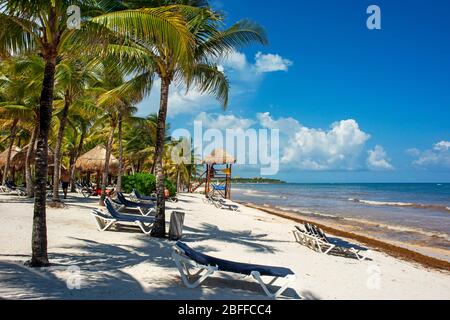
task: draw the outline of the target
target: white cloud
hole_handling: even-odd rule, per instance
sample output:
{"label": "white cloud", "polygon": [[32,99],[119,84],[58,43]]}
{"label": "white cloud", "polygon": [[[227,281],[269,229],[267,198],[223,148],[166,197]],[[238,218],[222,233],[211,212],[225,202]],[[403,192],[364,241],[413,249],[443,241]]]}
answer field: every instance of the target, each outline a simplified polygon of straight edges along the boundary
{"label": "white cloud", "polygon": [[368,153],[367,164],[370,169],[375,170],[393,170],[394,168],[391,164],[389,159],[387,158],[387,154],[383,148],[382,146],[377,145],[373,150],[369,150]]}
{"label": "white cloud", "polygon": [[433,145],[433,149],[422,151],[416,148],[408,150],[408,154],[417,159],[413,161],[413,165],[421,167],[450,167],[450,141],[442,141]]}
{"label": "white cloud", "polygon": [[241,118],[231,114],[227,115],[223,114],[209,114],[202,112],[197,116],[196,121],[201,121],[204,127],[208,129],[210,128],[222,130],[231,129],[239,129],[246,130],[250,128],[250,127],[256,122],[250,119]]}
{"label": "white cloud", "polygon": [[257,115],[261,126],[270,129],[279,129],[282,140],[280,144],[281,146],[282,164],[304,170],[351,170],[359,168],[358,159],[365,146],[366,141],[370,139],[370,135],[362,131],[355,120],[345,120],[333,123],[329,130],[310,128],[301,125],[296,119],[290,118],[282,118],[275,120],[271,117],[270,113],[262,113]]}
{"label": "white cloud", "polygon": [[442,141],[440,142],[435,144],[434,146],[434,150],[439,151],[448,151],[450,148],[450,141]]}
{"label": "white cloud", "polygon": [[232,69],[239,70],[245,70],[248,66],[247,58],[245,54],[236,51],[232,51],[219,63],[221,64],[225,67]]}
{"label": "white cloud", "polygon": [[280,71],[288,71],[289,67],[293,64],[290,60],[284,58],[277,54],[263,54],[260,52],[258,52],[255,57],[256,62],[255,63],[256,72],[261,73],[273,72]]}
{"label": "white cloud", "polygon": [[[230,94],[231,98],[248,96],[249,93],[257,91],[264,74],[271,72],[286,70],[292,63],[288,60],[276,54],[266,54],[258,53],[255,57],[255,64],[249,62],[245,54],[237,51],[231,51],[226,57],[218,61],[218,70],[225,73],[229,78],[231,86]],[[186,87],[182,85],[180,86],[172,85],[169,94],[169,99],[168,116],[172,118],[181,114],[193,114],[220,108],[220,103],[210,96],[202,93],[194,88],[186,93]],[[161,83],[160,79],[156,79],[154,83],[154,88],[151,93],[149,98],[140,104],[140,114],[146,114],[153,112],[157,112],[159,108],[159,103],[160,87]]]}

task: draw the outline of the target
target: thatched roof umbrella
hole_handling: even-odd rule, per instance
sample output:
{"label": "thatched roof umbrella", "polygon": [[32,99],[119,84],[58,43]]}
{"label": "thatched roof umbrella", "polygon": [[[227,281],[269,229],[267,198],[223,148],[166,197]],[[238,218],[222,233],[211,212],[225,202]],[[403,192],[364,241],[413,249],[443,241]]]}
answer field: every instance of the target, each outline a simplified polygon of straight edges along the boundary
{"label": "thatched roof umbrella", "polygon": [[[5,150],[5,151],[0,154],[0,168],[4,167],[5,166],[7,161],[8,153],[9,148]],[[11,151],[11,155],[10,159],[13,159],[17,154],[17,153],[21,152],[22,149],[14,145]]]}
{"label": "thatched roof umbrella", "polygon": [[[80,157],[78,159],[75,165],[76,170],[83,171],[81,172],[99,173],[103,171],[105,165],[106,157],[106,149],[102,146],[98,146],[93,149]],[[117,174],[119,169],[119,161],[111,154],[109,166],[109,170],[110,174]]]}
{"label": "thatched roof umbrella", "polygon": [[[13,157],[11,159],[11,166],[13,166],[15,170],[19,171],[25,167],[27,153],[30,145],[27,145],[19,152]],[[50,166],[53,165],[54,161],[54,155],[53,151],[50,147],[48,150],[48,163]],[[32,152],[31,160],[30,164],[34,164],[35,160],[36,147],[35,147]]]}
{"label": "thatched roof umbrella", "polygon": [[224,150],[222,149],[215,149],[209,156],[205,157],[204,162],[205,164],[212,165],[231,165],[236,163],[236,159]]}

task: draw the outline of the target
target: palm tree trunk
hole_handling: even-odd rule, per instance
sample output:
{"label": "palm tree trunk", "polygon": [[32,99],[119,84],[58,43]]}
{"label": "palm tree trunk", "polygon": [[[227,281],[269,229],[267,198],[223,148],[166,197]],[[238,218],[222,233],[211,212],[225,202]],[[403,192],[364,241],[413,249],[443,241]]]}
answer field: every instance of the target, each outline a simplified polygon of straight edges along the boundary
{"label": "palm tree trunk", "polygon": [[80,140],[76,154],[74,158],[73,164],[71,167],[71,192],[76,192],[75,179],[75,165],[76,161],[81,154],[83,147],[85,135],[85,132],[82,132],[80,139]]}
{"label": "palm tree trunk", "polygon": [[181,191],[181,172],[179,167],[178,165],[177,172],[177,193],[180,193]]}
{"label": "palm tree trunk", "polygon": [[33,181],[31,164],[32,160],[33,152],[39,128],[38,124],[34,129],[31,137],[29,146],[27,150],[25,166],[26,184],[26,189],[27,197],[29,198],[33,198],[34,196],[34,186]]}
{"label": "palm tree trunk", "polygon": [[118,126],[118,130],[119,150],[119,169],[117,183],[117,192],[121,192],[122,191],[122,187],[123,165],[123,145],[122,134],[123,118],[121,113],[119,113]]}
{"label": "palm tree trunk", "polygon": [[39,132],[37,140],[36,156],[35,193],[32,239],[32,256],[31,260],[28,264],[32,267],[44,267],[49,266],[47,250],[46,202],[46,190],[48,174],[48,139],[51,121],[54,90],[56,62],[56,49],[50,49],[45,58],[45,66],[43,83],[40,102],[39,117]]}
{"label": "palm tree trunk", "polygon": [[111,127],[111,131],[110,134],[106,148],[106,154],[105,165],[103,169],[102,180],[102,189],[101,196],[99,204],[100,206],[104,206],[104,202],[106,198],[106,190],[108,181],[109,171],[110,156],[111,156],[113,140],[114,140],[114,135],[116,126],[113,120]]}
{"label": "palm tree trunk", "polygon": [[61,164],[61,152],[67,118],[70,105],[71,104],[69,95],[66,91],[64,108],[63,108],[61,116],[59,130],[55,149],[54,158],[54,178],[53,191],[53,195],[52,202],[60,202],[59,189],[60,182]]}
{"label": "palm tree trunk", "polygon": [[16,136],[16,132],[18,121],[18,119],[14,119],[13,123],[11,127],[10,143],[8,147],[8,151],[7,156],[4,173],[2,184],[3,185],[5,185],[9,178],[10,168],[10,164],[12,151],[14,144]]}
{"label": "palm tree trunk", "polygon": [[166,120],[167,116],[168,102],[170,83],[170,79],[162,78],[161,81],[161,89],[160,106],[157,127],[155,167],[156,179],[157,204],[156,209],[156,216],[154,225],[151,234],[152,237],[163,238],[166,236],[165,207],[165,180],[163,168],[163,163],[164,145],[166,130]]}

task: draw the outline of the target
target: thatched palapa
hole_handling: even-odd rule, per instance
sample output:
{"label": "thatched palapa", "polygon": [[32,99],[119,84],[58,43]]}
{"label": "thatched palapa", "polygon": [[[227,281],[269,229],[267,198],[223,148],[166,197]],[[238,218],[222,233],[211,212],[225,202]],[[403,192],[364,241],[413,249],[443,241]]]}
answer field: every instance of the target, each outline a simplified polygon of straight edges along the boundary
{"label": "thatched palapa", "polygon": [[[11,166],[15,168],[14,169],[18,171],[23,169],[25,166],[28,149],[30,145],[27,145],[19,152],[13,157],[11,159]],[[48,151],[48,162],[49,166],[53,165],[54,161],[54,153],[53,151],[49,146]],[[36,147],[35,147],[32,152],[31,160],[30,164],[33,165],[35,161],[35,159]]]}
{"label": "thatched palapa", "polygon": [[[103,171],[105,165],[106,157],[106,149],[102,146],[97,146],[97,147],[88,152],[80,157],[78,159],[75,165],[76,170],[84,172],[99,173]],[[111,154],[109,166],[109,174],[117,174],[119,169],[119,161]]]}
{"label": "thatched palapa", "polygon": [[225,151],[226,150],[220,149],[215,149],[209,156],[205,157],[204,162],[205,164],[212,165],[220,165],[235,164],[236,162],[235,158]]}
{"label": "thatched palapa", "polygon": [[[8,152],[9,148],[8,148],[0,154],[0,168],[2,168],[6,165],[8,154]],[[10,159],[13,159],[22,149],[14,145],[11,151],[11,155]]]}

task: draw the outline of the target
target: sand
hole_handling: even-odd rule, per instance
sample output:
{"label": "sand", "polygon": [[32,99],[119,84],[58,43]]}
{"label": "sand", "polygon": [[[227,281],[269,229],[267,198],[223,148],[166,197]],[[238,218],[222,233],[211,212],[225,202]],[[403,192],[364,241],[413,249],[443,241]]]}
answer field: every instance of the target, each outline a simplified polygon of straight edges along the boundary
{"label": "sand", "polygon": [[[135,229],[99,233],[89,212],[97,207],[97,199],[86,200],[72,195],[67,209],[48,209],[48,242],[49,256],[53,265],[51,269],[35,270],[24,267],[22,263],[30,257],[33,203],[13,196],[0,195],[0,298],[5,299],[211,299],[230,300],[266,298],[259,286],[251,279],[218,272],[198,289],[188,289],[183,286],[171,255],[174,242],[149,238]],[[450,274],[399,259],[375,250],[368,252],[371,260],[362,262],[341,257],[321,255],[296,243],[292,233],[296,222],[255,209],[241,206],[241,213],[217,209],[211,205],[203,203],[201,195],[181,195],[179,204],[169,204],[167,221],[173,209],[186,212],[184,241],[194,248],[214,256],[242,262],[289,267],[296,273],[297,279],[280,299],[330,300],[351,299],[450,299]]]}

